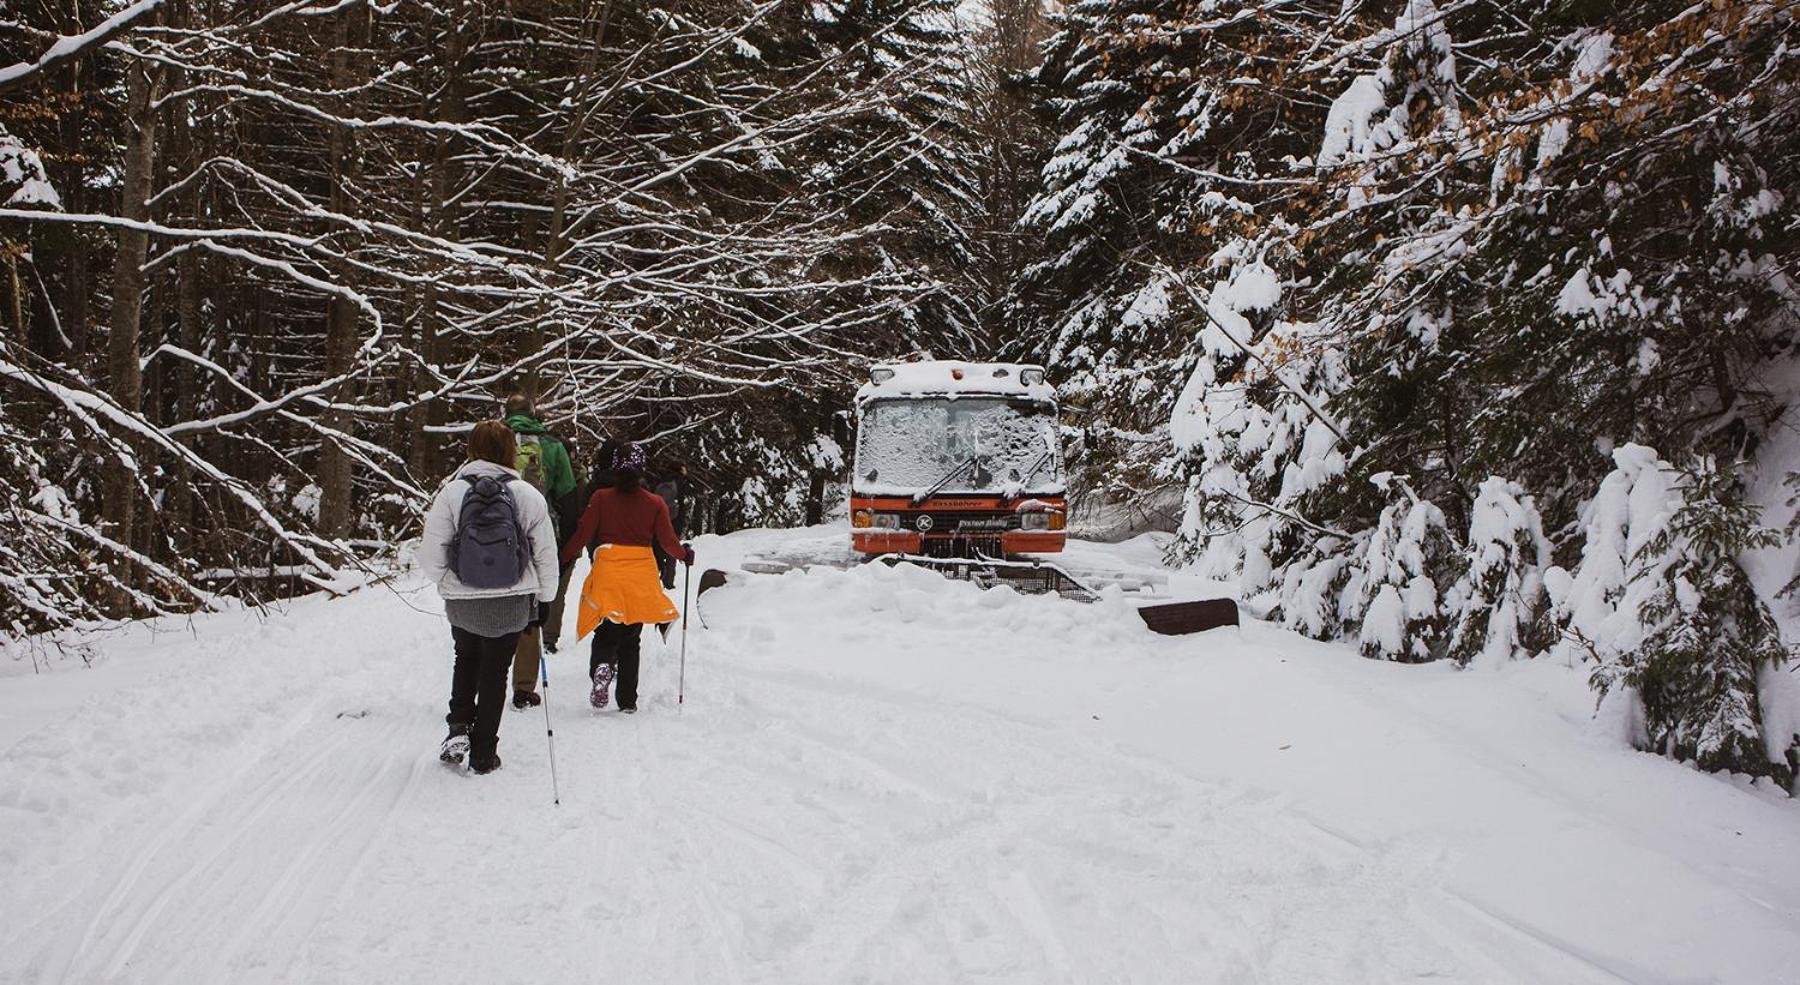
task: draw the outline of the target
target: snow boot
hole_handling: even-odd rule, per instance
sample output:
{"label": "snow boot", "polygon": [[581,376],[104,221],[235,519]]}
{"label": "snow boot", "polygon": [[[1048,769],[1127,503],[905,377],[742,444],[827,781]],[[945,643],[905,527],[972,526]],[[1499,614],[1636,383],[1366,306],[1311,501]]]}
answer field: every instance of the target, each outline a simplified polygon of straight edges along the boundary
{"label": "snow boot", "polygon": [[486,756],[471,756],[469,763],[471,771],[478,775],[485,775],[501,768],[502,762],[497,753],[493,753]]}
{"label": "snow boot", "polygon": [[606,708],[609,702],[609,691],[616,673],[616,666],[609,663],[602,663],[595,671],[593,677],[593,684],[590,696],[590,704],[597,710]]}
{"label": "snow boot", "polygon": [[525,690],[515,690],[512,701],[513,707],[519,710],[523,710],[541,705],[543,699],[537,692]]}
{"label": "snow boot", "polygon": [[440,747],[440,761],[449,766],[461,768],[464,758],[468,754],[470,745],[470,725],[450,725],[449,732]]}

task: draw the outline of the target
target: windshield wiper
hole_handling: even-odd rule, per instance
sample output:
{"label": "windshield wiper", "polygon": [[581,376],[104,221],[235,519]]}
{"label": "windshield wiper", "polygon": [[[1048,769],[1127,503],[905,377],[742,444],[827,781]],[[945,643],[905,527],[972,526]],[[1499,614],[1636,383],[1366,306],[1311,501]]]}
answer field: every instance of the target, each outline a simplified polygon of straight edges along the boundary
{"label": "windshield wiper", "polygon": [[1026,469],[1019,479],[1021,485],[1030,480],[1040,468],[1049,463],[1052,457],[1052,451],[1047,449]]}
{"label": "windshield wiper", "polygon": [[959,464],[927,490],[912,497],[912,504],[917,505],[935,495],[943,489],[965,471],[978,464],[978,456],[971,456],[970,458]]}

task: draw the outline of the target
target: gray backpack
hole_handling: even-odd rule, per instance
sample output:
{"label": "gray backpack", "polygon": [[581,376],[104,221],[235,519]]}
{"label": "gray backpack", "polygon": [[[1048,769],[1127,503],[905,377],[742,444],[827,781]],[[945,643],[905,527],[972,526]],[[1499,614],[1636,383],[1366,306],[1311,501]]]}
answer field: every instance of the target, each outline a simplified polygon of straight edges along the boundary
{"label": "gray backpack", "polygon": [[488,475],[463,476],[469,487],[461,503],[456,534],[450,549],[450,567],[465,586],[478,589],[510,588],[522,579],[530,560],[526,534],[519,519],[517,504],[505,478]]}

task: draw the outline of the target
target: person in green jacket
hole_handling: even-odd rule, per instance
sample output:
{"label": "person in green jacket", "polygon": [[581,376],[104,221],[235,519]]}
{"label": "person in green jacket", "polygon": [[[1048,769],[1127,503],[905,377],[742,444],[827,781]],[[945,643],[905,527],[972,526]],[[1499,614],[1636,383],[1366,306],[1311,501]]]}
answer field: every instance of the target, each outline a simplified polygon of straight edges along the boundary
{"label": "person in green jacket", "polygon": [[[579,483],[566,442],[552,434],[536,415],[533,399],[526,393],[516,393],[507,398],[505,423],[516,433],[518,444],[517,469],[522,479],[541,491],[550,505],[553,523],[559,542],[574,528],[580,514]],[[563,610],[573,566],[562,566],[555,600],[549,604],[541,627],[529,627],[520,635],[515,651],[513,668],[514,706],[521,709],[539,705],[538,680],[542,648],[555,652],[561,634]]]}

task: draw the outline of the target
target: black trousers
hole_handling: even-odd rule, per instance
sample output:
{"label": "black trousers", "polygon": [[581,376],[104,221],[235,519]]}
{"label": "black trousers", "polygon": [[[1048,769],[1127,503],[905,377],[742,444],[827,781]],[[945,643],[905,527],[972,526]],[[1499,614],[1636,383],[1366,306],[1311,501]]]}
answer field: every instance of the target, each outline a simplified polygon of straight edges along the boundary
{"label": "black trousers", "polygon": [[452,626],[455,657],[447,723],[452,726],[466,725],[470,727],[470,754],[477,758],[491,756],[497,748],[497,732],[504,708],[510,668],[520,633],[513,633],[500,637],[486,637]]}
{"label": "black trousers", "polygon": [[613,664],[617,666],[616,689],[616,704],[621,709],[636,707],[641,651],[641,624],[622,624],[604,620],[593,634],[590,661],[590,679],[601,664]]}
{"label": "black trousers", "polygon": [[675,586],[675,580],[677,565],[677,559],[663,550],[660,544],[653,543],[652,548],[662,585],[667,590],[673,590]]}

